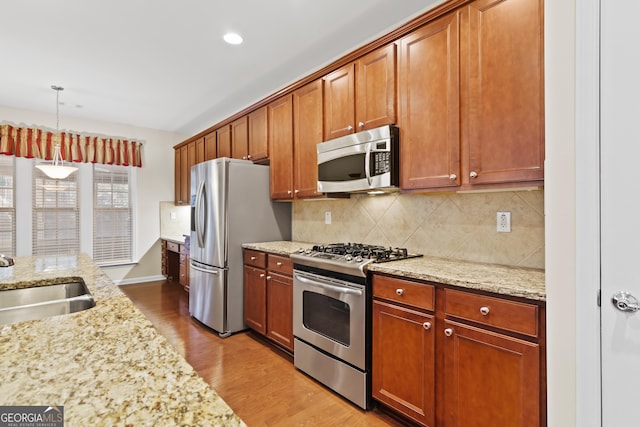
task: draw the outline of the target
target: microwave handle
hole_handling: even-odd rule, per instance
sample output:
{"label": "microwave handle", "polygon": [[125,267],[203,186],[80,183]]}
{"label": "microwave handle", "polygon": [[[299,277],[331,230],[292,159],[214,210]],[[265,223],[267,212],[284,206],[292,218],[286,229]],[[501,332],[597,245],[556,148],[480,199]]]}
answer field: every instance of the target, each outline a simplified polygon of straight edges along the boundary
{"label": "microwave handle", "polygon": [[367,181],[369,186],[371,186],[372,182],[370,170],[370,160],[372,148],[372,144],[368,143],[367,145],[366,143],[365,162],[365,172]]}

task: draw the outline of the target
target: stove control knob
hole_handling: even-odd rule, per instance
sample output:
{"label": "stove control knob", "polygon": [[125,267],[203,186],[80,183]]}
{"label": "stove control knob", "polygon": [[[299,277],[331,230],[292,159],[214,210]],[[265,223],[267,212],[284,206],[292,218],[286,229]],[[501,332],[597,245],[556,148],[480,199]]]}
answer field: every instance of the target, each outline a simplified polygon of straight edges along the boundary
{"label": "stove control knob", "polygon": [[345,255],[345,261],[350,262],[354,259],[353,258],[352,255]]}
{"label": "stove control knob", "polygon": [[357,263],[359,263],[363,261],[363,258],[360,256],[356,256],[355,261]]}
{"label": "stove control knob", "polygon": [[312,253],[312,250],[311,249],[307,249],[303,252],[308,255]]}

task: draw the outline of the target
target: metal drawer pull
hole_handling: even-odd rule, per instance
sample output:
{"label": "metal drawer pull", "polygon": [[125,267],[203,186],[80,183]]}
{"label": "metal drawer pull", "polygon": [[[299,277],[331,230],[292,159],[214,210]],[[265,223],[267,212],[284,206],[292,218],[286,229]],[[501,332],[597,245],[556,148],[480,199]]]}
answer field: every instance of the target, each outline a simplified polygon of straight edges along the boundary
{"label": "metal drawer pull", "polygon": [[425,330],[429,330],[431,327],[431,322],[425,322],[424,321],[423,326]]}
{"label": "metal drawer pull", "polygon": [[254,261],[257,259],[255,256],[251,256],[250,258],[253,262]]}
{"label": "metal drawer pull", "polygon": [[405,291],[401,288],[397,288],[399,289],[395,289],[397,290],[395,291],[398,296],[402,296],[404,292]]}
{"label": "metal drawer pull", "polygon": [[447,328],[444,330],[444,334],[449,337],[450,336],[453,334],[453,330],[451,328]]}
{"label": "metal drawer pull", "polygon": [[271,280],[272,276],[268,275],[266,276],[266,280]]}
{"label": "metal drawer pull", "polygon": [[276,265],[279,267],[283,265],[282,262],[276,262]]}
{"label": "metal drawer pull", "polygon": [[484,306],[480,308],[480,313],[485,316],[488,315],[490,310],[489,307]]}
{"label": "metal drawer pull", "polygon": [[259,276],[260,278],[264,278],[265,276],[264,272],[263,274],[262,272]]}

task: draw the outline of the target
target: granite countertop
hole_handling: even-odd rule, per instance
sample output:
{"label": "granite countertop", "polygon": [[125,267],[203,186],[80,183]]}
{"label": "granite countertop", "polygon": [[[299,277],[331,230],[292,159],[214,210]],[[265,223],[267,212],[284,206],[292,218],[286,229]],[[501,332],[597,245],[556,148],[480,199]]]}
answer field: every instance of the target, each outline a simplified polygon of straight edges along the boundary
{"label": "granite countertop", "polygon": [[180,235],[182,236],[174,235],[162,235],[161,237],[160,235],[160,240],[164,240],[173,242],[179,244],[184,244],[186,239],[190,236],[186,235]]}
{"label": "granite countertop", "polygon": [[[546,301],[545,280],[545,270],[505,266],[431,257],[420,257],[384,263],[372,263],[367,266],[368,271],[433,282],[449,285],[535,300]],[[304,242],[276,241],[277,242],[246,243],[242,247],[282,255],[288,255],[302,248],[310,248],[313,244]]]}
{"label": "granite countertop", "polygon": [[43,258],[33,257],[16,257],[14,266],[0,269],[0,291],[4,290],[58,282],[64,277],[82,277],[96,301],[96,306],[85,311],[43,319],[0,325],[0,371],[2,375],[0,386],[0,405],[51,405],[64,406],[65,426],[104,425],[132,426],[137,425],[242,426],[246,425],[177,352],[120,290],[85,254],[76,256]]}

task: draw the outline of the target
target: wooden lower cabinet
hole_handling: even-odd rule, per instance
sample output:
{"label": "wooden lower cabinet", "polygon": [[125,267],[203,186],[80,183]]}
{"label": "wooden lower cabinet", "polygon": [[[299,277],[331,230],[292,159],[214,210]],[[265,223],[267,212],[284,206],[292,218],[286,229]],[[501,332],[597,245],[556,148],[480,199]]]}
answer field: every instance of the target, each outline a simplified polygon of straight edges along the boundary
{"label": "wooden lower cabinet", "polygon": [[406,280],[374,273],[373,278],[372,361],[372,392],[374,399],[419,425],[431,427],[540,427],[546,425],[544,304],[449,288],[444,285]]}
{"label": "wooden lower cabinet", "polygon": [[373,343],[372,368],[373,372],[372,383],[373,397],[422,425],[433,426],[435,419],[435,391],[434,374],[435,364],[434,317],[417,311],[376,300],[373,304]]}
{"label": "wooden lower cabinet", "polygon": [[292,324],[293,320],[292,307],[293,294],[292,263],[290,258],[252,250],[244,249],[244,319],[246,326],[265,336],[275,343],[293,353],[293,331]]}
{"label": "wooden lower cabinet", "polygon": [[455,322],[445,320],[444,361],[444,387],[445,427],[470,427],[497,426],[506,427],[540,427],[540,345],[508,336]]}

